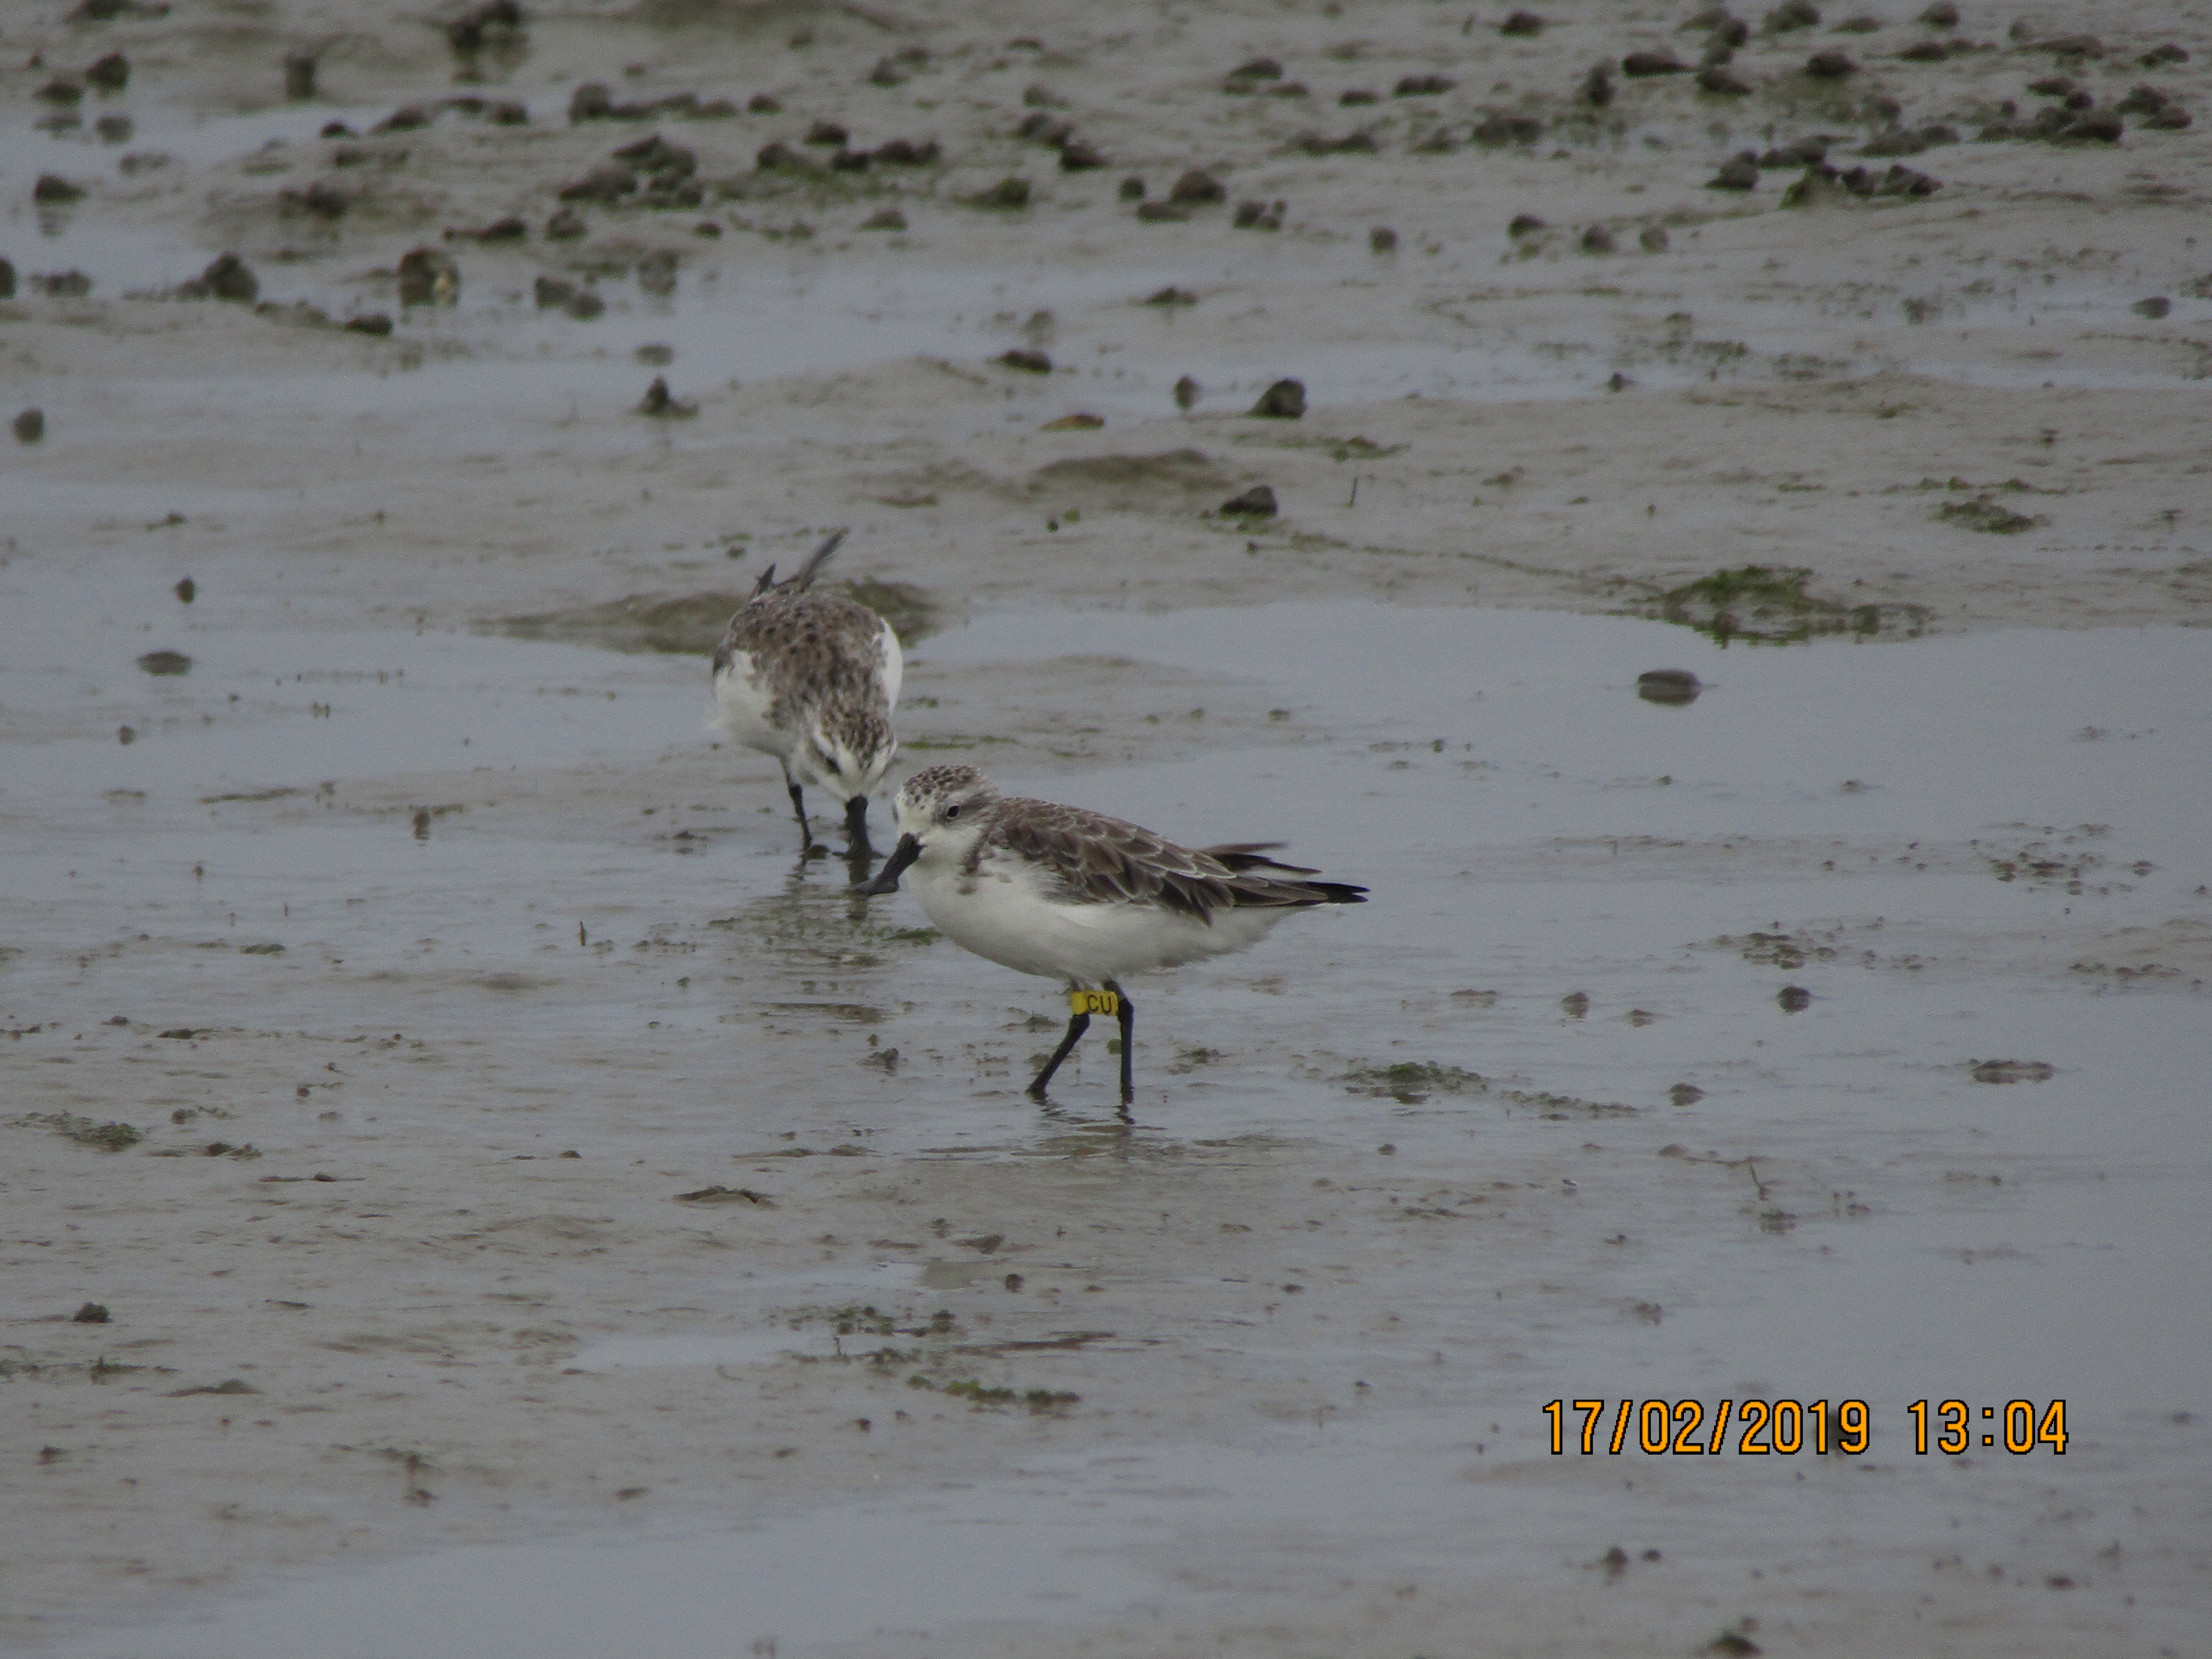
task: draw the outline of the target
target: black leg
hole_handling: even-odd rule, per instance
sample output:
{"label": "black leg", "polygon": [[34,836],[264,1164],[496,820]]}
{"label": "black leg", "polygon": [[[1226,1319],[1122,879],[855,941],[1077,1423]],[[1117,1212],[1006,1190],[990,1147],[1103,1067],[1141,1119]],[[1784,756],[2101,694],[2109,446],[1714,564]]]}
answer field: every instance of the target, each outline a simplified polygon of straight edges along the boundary
{"label": "black leg", "polygon": [[1087,1013],[1079,1013],[1073,1016],[1062,1042],[1026,1091],[1034,1098],[1043,1100],[1048,1082],[1061,1064],[1073,1049],[1089,1026],[1091,1016]]}
{"label": "black leg", "polygon": [[873,851],[866,830],[867,796],[854,796],[847,804],[846,825],[848,838],[848,856],[872,856]]}
{"label": "black leg", "polygon": [[800,784],[786,773],[788,791],[802,833],[802,853],[812,848],[813,842],[803,800],[803,792]]}
{"label": "black leg", "polygon": [[1121,1097],[1125,1106],[1133,1100],[1133,1011],[1130,998],[1115,982],[1109,980],[1103,982],[1103,988],[1115,993],[1118,1004],[1118,1019],[1121,1043]]}

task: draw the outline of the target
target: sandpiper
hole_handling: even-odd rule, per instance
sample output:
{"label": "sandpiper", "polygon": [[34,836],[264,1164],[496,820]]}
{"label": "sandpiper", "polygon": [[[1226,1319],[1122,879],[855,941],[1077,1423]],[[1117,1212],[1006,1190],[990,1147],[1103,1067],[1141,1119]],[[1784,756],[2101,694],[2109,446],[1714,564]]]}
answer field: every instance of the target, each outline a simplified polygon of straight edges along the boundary
{"label": "sandpiper", "polygon": [[870,854],[866,823],[868,798],[897,751],[890,721],[901,684],[902,659],[899,641],[889,623],[854,599],[809,591],[817,575],[845,538],[842,529],[828,537],[794,574],[778,583],[773,563],[763,572],[749,602],[734,614],[712,658],[716,726],[738,742],[779,759],[802,832],[803,851],[814,848],[802,790],[810,782],[844,803],[850,854]]}
{"label": "sandpiper", "polygon": [[915,895],[935,927],[966,950],[1022,972],[1062,980],[1067,984],[1072,1017],[1064,1038],[1028,1089],[1039,1100],[1096,1013],[1117,1017],[1121,1037],[1121,1095],[1125,1105],[1133,1099],[1133,1005],[1119,982],[1123,975],[1174,966],[1250,946],[1290,912],[1321,904],[1364,902],[1364,887],[1308,879],[1317,872],[1265,856],[1279,843],[1248,843],[1187,850],[1139,826],[1082,808],[1001,794],[992,781],[973,767],[954,763],[927,769],[908,779],[895,800],[900,839],[877,878],[857,890],[873,896],[896,892],[901,873],[911,871]]}

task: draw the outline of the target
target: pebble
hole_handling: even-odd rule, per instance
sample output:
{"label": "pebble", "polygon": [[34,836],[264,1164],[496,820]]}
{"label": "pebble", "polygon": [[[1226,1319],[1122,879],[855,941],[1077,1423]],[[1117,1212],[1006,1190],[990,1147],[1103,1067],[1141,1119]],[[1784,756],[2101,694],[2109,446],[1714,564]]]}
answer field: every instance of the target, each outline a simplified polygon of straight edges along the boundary
{"label": "pebble", "polygon": [[1692,672],[1677,668],[1648,670],[1639,674],[1637,684],[1638,694],[1643,700],[1669,705],[1686,705],[1694,701],[1703,690],[1702,684]]}
{"label": "pebble", "polygon": [[1510,237],[1518,239],[1537,234],[1547,228],[1547,222],[1535,215],[1525,213],[1515,216],[1508,228]]}
{"label": "pebble", "polygon": [[880,231],[900,232],[908,229],[908,222],[902,210],[894,206],[887,206],[878,210],[858,228],[863,231]]}
{"label": "pebble", "polygon": [[1750,86],[1719,65],[1708,65],[1699,70],[1697,76],[1697,84],[1701,91],[1716,95],[1735,96],[1749,96],[1753,90]]}
{"label": "pebble", "polygon": [[2134,313],[2152,320],[2162,319],[2169,314],[2172,309],[2172,301],[2165,296],[2154,296],[2137,301],[2131,305],[2130,309]]}
{"label": "pebble", "polygon": [[1071,172],[1102,168],[1107,165],[1106,157],[1092,144],[1084,140],[1072,140],[1061,149],[1060,164],[1062,170]]}
{"label": "pebble", "polygon": [[1192,375],[1186,374],[1179,378],[1173,389],[1173,397],[1178,409],[1187,414],[1197,404],[1202,395],[1203,389]]}
{"label": "pebble", "polygon": [[1296,420],[1302,417],[1306,410],[1306,392],[1302,381],[1286,378],[1273,382],[1262,394],[1250,411],[1252,416]]}
{"label": "pebble", "polygon": [[15,438],[21,444],[30,445],[41,441],[46,434],[46,423],[42,410],[35,407],[21,410],[13,420],[12,428]]}
{"label": "pebble", "polygon": [[656,418],[688,418],[696,415],[696,404],[677,399],[672,395],[665,377],[656,376],[633,413]]}
{"label": "pebble", "polygon": [[85,189],[57,174],[41,173],[34,185],[33,194],[33,201],[43,204],[64,204],[77,201],[84,196]]}
{"label": "pebble", "polygon": [[249,304],[258,299],[259,283],[252,270],[235,252],[224,252],[209,264],[196,281],[180,286],[179,292],[191,297],[212,297],[219,301]]}
{"label": "pebble", "polygon": [[1808,76],[1818,79],[1843,79],[1859,72],[1859,66],[1845,54],[1838,52],[1823,52],[1809,58],[1805,65],[1805,72]]}
{"label": "pebble", "polygon": [[1662,225],[1652,224],[1643,228],[1639,234],[1639,244],[1647,252],[1656,253],[1667,252],[1670,246],[1669,234]]}
{"label": "pebble", "polygon": [[1279,230],[1285,204],[1279,200],[1272,204],[1258,200],[1249,200],[1239,204],[1232,217],[1232,228],[1266,230]]}
{"label": "pebble", "polygon": [[1615,239],[1606,227],[1594,224],[1586,229],[1580,240],[1581,251],[1586,254],[1595,255],[1609,255],[1616,251]]}
{"label": "pebble", "polygon": [[17,274],[11,262],[0,257],[0,300],[15,298],[17,284]]}
{"label": "pebble", "polygon": [[181,603],[189,605],[194,602],[198,590],[196,581],[188,575],[177,581],[172,591]]}
{"label": "pebble", "polygon": [[1688,67],[1681,64],[1669,52],[1638,51],[1626,55],[1620,61],[1621,72],[1632,78],[1644,78],[1688,72]]}
{"label": "pebble", "polygon": [[1381,255],[1395,252],[1398,245],[1398,234],[1391,228],[1377,226],[1370,228],[1369,234],[1369,246],[1370,253]]}
{"label": "pebble", "polygon": [[343,325],[344,330],[375,337],[384,337],[392,335],[394,326],[392,319],[387,313],[374,313],[356,316],[347,320]]}
{"label": "pebble", "polygon": [[1184,173],[1170,190],[1168,202],[1178,204],[1215,204],[1225,201],[1227,193],[1224,186],[1203,170],[1193,169]]}
{"label": "pebble", "polygon": [[1146,188],[1144,179],[1140,176],[1132,175],[1123,178],[1118,188],[1118,198],[1123,202],[1143,201],[1146,193]]}
{"label": "pebble", "polygon": [[1516,10],[1510,15],[1499,26],[1499,32],[1502,35],[1533,38],[1541,34],[1545,27],[1545,20],[1538,15],[1524,10]]}
{"label": "pebble", "polygon": [[1592,67],[1585,76],[1580,88],[1579,95],[1583,101],[1595,107],[1602,108],[1610,105],[1614,95],[1609,64],[1599,64]]}
{"label": "pebble", "polygon": [[1222,514],[1250,517],[1275,517],[1279,510],[1276,498],[1271,488],[1262,484],[1254,486],[1223,504],[1219,510]]}
{"label": "pebble", "polygon": [[849,137],[847,128],[835,122],[823,118],[814,121],[802,142],[809,145],[835,148],[846,146]]}
{"label": "pebble", "polygon": [[1708,188],[1748,191],[1756,188],[1759,173],[1758,161],[1755,153],[1746,149],[1725,162],[1708,185]]}
{"label": "pebble", "polygon": [[289,101],[303,101],[313,99],[317,94],[318,58],[314,53],[305,51],[295,51],[286,55],[283,60],[284,94]]}
{"label": "pebble", "polygon": [[1407,76],[1401,78],[1394,88],[1393,96],[1399,98],[1441,95],[1452,90],[1456,82],[1449,77],[1431,73]]}
{"label": "pebble", "polygon": [[126,57],[119,52],[110,52],[94,62],[85,72],[85,79],[92,85],[107,92],[120,91],[126,87],[131,76],[131,66]]}
{"label": "pebble", "polygon": [[988,190],[965,198],[969,204],[982,209],[1001,210],[1018,210],[1028,207],[1030,198],[1030,186],[1026,180],[1017,176],[1009,176]]}
{"label": "pebble", "polygon": [[1041,374],[1050,374],[1054,369],[1050,356],[1043,351],[1027,348],[1014,348],[1004,352],[994,361],[1002,366],[1014,370]]}

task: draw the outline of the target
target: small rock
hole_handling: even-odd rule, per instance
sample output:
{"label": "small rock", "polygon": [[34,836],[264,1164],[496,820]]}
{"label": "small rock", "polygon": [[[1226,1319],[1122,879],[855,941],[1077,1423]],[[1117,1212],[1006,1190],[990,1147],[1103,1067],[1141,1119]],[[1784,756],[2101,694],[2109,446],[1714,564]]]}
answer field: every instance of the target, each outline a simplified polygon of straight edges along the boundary
{"label": "small rock", "polygon": [[1757,155],[1746,149],[1725,162],[1708,184],[1707,188],[1747,191],[1756,188],[1759,174]]}
{"label": "small rock", "polygon": [[1142,177],[1132,175],[1122,179],[1118,188],[1118,199],[1124,202],[1140,202],[1144,200],[1147,189]]}
{"label": "small rock", "polygon": [[847,128],[837,123],[823,118],[817,119],[812,124],[802,142],[809,145],[841,149],[847,144],[849,136]]}
{"label": "small rock", "polygon": [[1227,78],[1230,82],[1253,82],[1264,80],[1279,80],[1283,73],[1280,63],[1270,58],[1262,57],[1249,60],[1231,71]]}
{"label": "small rock", "polygon": [[568,315],[577,320],[590,320],[602,314],[606,308],[605,301],[597,293],[587,287],[578,289],[563,307]]}
{"label": "small rock", "polygon": [[1493,147],[1512,144],[1532,144],[1543,135],[1543,123],[1539,118],[1515,113],[1493,112],[1485,116],[1472,130],[1470,136],[1475,143]]}
{"label": "small rock", "polygon": [[987,210],[1012,211],[1026,209],[1030,200],[1030,187],[1028,181],[1018,176],[1008,176],[989,189],[965,198],[969,205]]}
{"label": "small rock", "polygon": [[878,210],[858,228],[863,231],[902,232],[908,228],[908,222],[902,210],[895,206],[886,206]]}
{"label": "small rock", "polygon": [[879,146],[871,155],[876,165],[915,167],[934,165],[941,157],[941,149],[938,141],[932,139],[918,143],[905,138],[894,138]]}
{"label": "small rock", "polygon": [[1013,348],[1003,353],[994,361],[1004,367],[1023,372],[1048,375],[1054,370],[1051,358],[1044,351],[1026,348]]}
{"label": "small rock", "polygon": [[1232,228],[1267,230],[1279,230],[1284,204],[1278,202],[1272,206],[1262,201],[1252,200],[1240,203],[1232,217]]}
{"label": "small rock", "polygon": [[805,158],[789,146],[779,140],[772,141],[757,152],[755,167],[766,173],[805,165]]}
{"label": "small rock", "polygon": [[178,651],[164,649],[146,653],[136,658],[136,665],[143,672],[155,677],[180,677],[189,674],[194,660],[187,654]]}
{"label": "small rock", "polygon": [[573,124],[610,118],[614,109],[611,89],[604,83],[592,82],[580,84],[573,93],[568,109],[568,119]]}
{"label": "small rock", "polygon": [[317,97],[318,57],[313,52],[296,51],[287,54],[283,60],[284,95],[289,101],[303,101]]}
{"label": "small rock", "polygon": [[1720,65],[1707,65],[1698,71],[1696,79],[1699,90],[1711,94],[1726,96],[1749,96],[1753,88]]}
{"label": "small rock", "polygon": [[0,257],[0,300],[11,299],[15,296],[17,283],[17,273],[11,262]]}
{"label": "small rock", "polygon": [[73,106],[82,100],[83,87],[74,81],[64,78],[57,78],[40,87],[33,95],[42,101],[59,106]]}
{"label": "small rock", "polygon": [[57,174],[41,173],[34,185],[33,197],[36,203],[53,204],[76,202],[84,197],[85,190]]}
{"label": "small rock", "polygon": [[1950,0],[1936,0],[1919,15],[1917,21],[1928,27],[1937,29],[1956,28],[1960,15],[1958,6]]}
{"label": "small rock", "polygon": [[1671,52],[1661,51],[1638,51],[1628,54],[1620,60],[1621,72],[1632,78],[1644,78],[1688,72],[1688,67],[1680,63]]}
{"label": "small rock", "polygon": [[46,434],[46,424],[42,410],[35,407],[21,410],[13,420],[12,428],[15,438],[21,444],[32,445],[41,441]]}
{"label": "small rock", "polygon": [[398,265],[398,297],[401,306],[434,303],[451,305],[457,301],[460,288],[460,273],[457,264],[443,251],[420,246],[403,256]]}
{"label": "small rock", "polygon": [[1187,209],[1175,203],[1163,202],[1144,202],[1136,209],[1135,218],[1146,222],[1187,222],[1190,216]]}
{"label": "small rock", "polygon": [[1820,20],[1820,11],[1808,0],[1784,0],[1783,3],[1762,20],[1761,33],[1771,35],[1797,29],[1818,27]]}
{"label": "small rock", "polygon": [[656,376],[634,413],[656,418],[689,418],[697,414],[696,404],[676,399],[672,394],[664,377]]}
{"label": "small rock", "polygon": [[1395,252],[1398,245],[1398,234],[1391,227],[1371,227],[1369,235],[1370,253],[1380,255]]}
{"label": "small rock", "polygon": [[1371,89],[1356,88],[1347,88],[1340,94],[1338,100],[1340,106],[1358,106],[1373,105],[1380,102],[1380,94]]}
{"label": "small rock", "polygon": [[1178,409],[1187,414],[1197,403],[1202,395],[1202,387],[1193,377],[1186,374],[1179,378],[1173,389],[1173,397]]}
{"label": "small rock", "polygon": [[1614,97],[1610,66],[1605,63],[1592,66],[1586,75],[1581,85],[1578,94],[1582,100],[1595,107],[1602,108],[1608,106]]}
{"label": "small rock", "polygon": [[1037,109],[1066,107],[1067,100],[1053,90],[1041,83],[1033,82],[1024,89],[1022,100],[1025,106]]}
{"label": "small rock", "polygon": [[2006,1059],[1972,1062],[1971,1075],[1976,1082],[1996,1085],[2045,1081],[2056,1077],[2056,1067],[2050,1063]]}
{"label": "small rock", "polygon": [[68,271],[33,276],[30,281],[33,288],[41,289],[51,297],[81,297],[89,293],[93,286],[92,279],[82,270],[73,269]]}
{"label": "small rock", "polygon": [[1783,1012],[1789,1014],[1801,1012],[1808,1006],[1813,999],[1810,992],[1804,988],[1792,985],[1783,988],[1778,994],[1777,1000]]}
{"label": "small rock", "polygon": [[197,283],[208,295],[219,301],[251,304],[259,296],[258,281],[242,259],[234,252],[224,252],[205,268]]}
{"label": "small rock", "polygon": [[2161,45],[2143,54],[2138,60],[2142,67],[2155,68],[2166,64],[2190,62],[2190,52],[2178,44],[2168,42]]}
{"label": "small rock", "polygon": [[131,67],[127,58],[121,52],[110,52],[94,62],[85,72],[85,81],[106,92],[120,91],[127,86],[131,75]]}
{"label": "small rock", "polygon": [[1668,668],[1646,671],[1638,676],[1637,685],[1638,696],[1645,701],[1668,705],[1686,705],[1695,701],[1704,688],[1697,676],[1689,670]]}
{"label": "small rock", "polygon": [[1499,33],[1504,36],[1533,38],[1541,34],[1545,27],[1545,20],[1538,15],[1524,10],[1516,10],[1510,15],[1499,26]]}
{"label": "small rock", "polygon": [[1223,504],[1219,511],[1224,516],[1274,517],[1279,512],[1277,500],[1271,488],[1262,484],[1254,486]]}
{"label": "small rock", "polygon": [[1163,307],[1186,307],[1194,305],[1198,302],[1196,295],[1173,284],[1155,291],[1141,303],[1150,306]]}
{"label": "small rock", "polygon": [[111,1311],[106,1305],[88,1301],[82,1304],[71,1318],[72,1322],[90,1323],[108,1323],[111,1319]]}
{"label": "small rock", "polygon": [[1401,77],[1393,88],[1393,96],[1399,98],[1441,95],[1453,89],[1456,82],[1449,77],[1435,74],[1419,74]]}
{"label": "small rock", "polygon": [[753,94],[749,100],[746,106],[748,112],[757,114],[770,114],[780,113],[783,108],[781,101],[771,94],[763,93]]}
{"label": "small rock", "polygon": [[1095,146],[1086,141],[1073,140],[1061,149],[1060,165],[1062,170],[1072,172],[1100,168],[1107,165],[1106,157]]}
{"label": "small rock", "polygon": [[[1673,1085],[1668,1091],[1670,1100],[1677,1108],[1687,1108],[1705,1097],[1705,1091],[1694,1085],[1685,1083]],[[1584,1012],[1587,1008],[1587,1000],[1584,998]]]}
{"label": "small rock", "polygon": [[1614,238],[1607,228],[1601,225],[1593,225],[1587,228],[1580,240],[1581,252],[1591,255],[1609,255],[1615,252],[1616,246]]}
{"label": "small rock", "polygon": [[572,206],[562,206],[548,220],[544,234],[550,240],[567,240],[581,239],[588,234],[586,223],[582,217]]}
{"label": "small rock", "polygon": [[1056,432],[1100,429],[1107,423],[1103,416],[1086,412],[1077,412],[1065,416],[1042,424],[1039,430],[1045,432]]}
{"label": "small rock", "polygon": [[1287,378],[1278,380],[1270,386],[1256,402],[1250,412],[1253,416],[1295,420],[1302,417],[1306,410],[1306,392],[1302,381]]}
{"label": "small rock", "polygon": [[1639,244],[1647,252],[1656,253],[1667,252],[1670,245],[1669,234],[1662,225],[1652,224],[1643,228],[1639,233]]}
{"label": "small rock", "polygon": [[1825,52],[1813,55],[1806,63],[1805,72],[1808,76],[1818,79],[1842,79],[1859,72],[1859,66],[1845,54],[1838,52]]}
{"label": "small rock", "polygon": [[386,337],[393,332],[393,319],[386,313],[373,313],[356,316],[347,320],[343,326],[347,331],[376,337]]}
{"label": "small rock", "polygon": [[869,153],[842,149],[832,156],[830,164],[831,170],[838,172],[865,172],[870,165]]}
{"label": "small rock", "polygon": [[194,602],[198,592],[196,581],[187,574],[173,586],[173,592],[180,603],[189,605]]}
{"label": "small rock", "polygon": [[1172,204],[1211,204],[1225,201],[1227,193],[1224,186],[1203,170],[1193,169],[1183,173],[1170,189],[1167,200]]}
{"label": "small rock", "polygon": [[1524,213],[1516,216],[1509,224],[1509,236],[1519,239],[1537,234],[1547,228],[1547,222],[1535,215]]}
{"label": "small rock", "polygon": [[2134,302],[2130,308],[2135,313],[2152,320],[2162,319],[2168,315],[2172,308],[2171,300],[2165,296],[2154,296]]}

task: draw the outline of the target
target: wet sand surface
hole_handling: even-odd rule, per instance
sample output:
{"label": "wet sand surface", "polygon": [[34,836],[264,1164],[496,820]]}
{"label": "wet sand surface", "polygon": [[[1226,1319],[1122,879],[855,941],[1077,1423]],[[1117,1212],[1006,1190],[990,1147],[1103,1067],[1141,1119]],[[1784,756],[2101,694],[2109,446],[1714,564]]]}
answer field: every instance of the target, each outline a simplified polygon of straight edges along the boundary
{"label": "wet sand surface", "polygon": [[[1624,55],[1698,63],[1688,9],[1553,8],[1539,34],[1425,6],[1054,8],[575,5],[464,53],[422,17],[267,6],[9,23],[0,77],[9,440],[0,533],[0,1641],[9,1651],[132,1659],[439,1653],[2187,1653],[2211,1614],[2207,157],[2198,126],[1998,139],[2071,79],[2098,111],[2203,100],[2202,7],[1966,8],[1957,26],[1752,32],[1703,93]],[[737,598],[829,526],[908,644],[901,770],[955,757],[1195,844],[1277,836],[1370,903],[1293,919],[1250,953],[1135,986],[1139,1098],[1095,1032],[1041,1109],[1021,1092],[1065,1020],[1054,993],[938,939],[908,896],[863,900],[838,859],[803,862],[775,769],[715,745],[703,651]],[[1866,1402],[1863,1450],[1647,1454],[1621,1401]],[[1800,163],[1706,187],[1734,153],[1826,134],[1829,164],[1941,180],[1863,198]],[[568,203],[584,234],[548,238],[559,191],[656,131],[690,167]],[[815,123],[941,146],[936,161],[830,167]],[[1974,1413],[1963,1454],[1916,1451],[1910,1406]],[[459,289],[403,307],[403,255],[449,255]],[[179,293],[234,251],[250,303]],[[567,119],[586,82],[655,118]],[[1139,220],[1203,167],[1225,200]],[[1274,380],[1302,380],[1297,420],[1244,413]],[[286,102],[286,52],[317,52],[317,96]],[[121,88],[82,80],[104,53],[131,64]]]}

